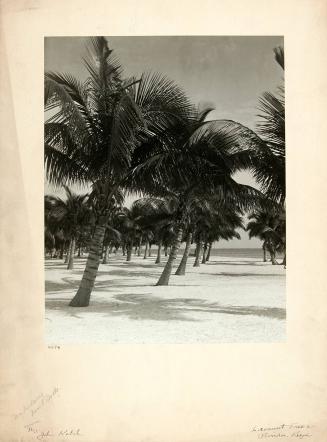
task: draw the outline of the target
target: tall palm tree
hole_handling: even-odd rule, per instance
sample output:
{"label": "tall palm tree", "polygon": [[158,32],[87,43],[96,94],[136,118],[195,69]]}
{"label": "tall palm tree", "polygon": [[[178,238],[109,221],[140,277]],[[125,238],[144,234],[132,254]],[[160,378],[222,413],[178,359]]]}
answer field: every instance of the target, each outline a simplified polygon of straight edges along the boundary
{"label": "tall palm tree", "polygon": [[183,232],[189,216],[191,204],[194,198],[201,197],[205,194],[214,194],[225,203],[233,204],[243,208],[249,207],[255,203],[255,198],[261,193],[254,189],[237,183],[232,177],[234,173],[252,166],[251,151],[251,144],[263,143],[261,139],[253,132],[241,125],[232,121],[222,121],[204,122],[210,110],[198,115],[192,121],[188,120],[178,124],[140,148],[135,151],[139,165],[135,167],[135,180],[139,182],[139,187],[143,183],[143,191],[150,189],[160,195],[171,195],[177,200],[177,206],[175,220],[175,237],[168,260],[157,285],[168,285],[174,262],[183,237]]}
{"label": "tall palm tree", "polygon": [[158,131],[164,132],[167,125],[188,115],[191,109],[191,105],[182,90],[165,77],[160,75],[142,75],[140,79],[124,79],[122,75],[122,67],[109,49],[107,41],[104,37],[92,38],[88,57],[84,60],[89,76],[84,83],[70,75],[48,72],[45,78],[45,94],[46,110],[54,110],[56,115],[49,117],[45,125],[45,163],[48,181],[59,185],[70,182],[91,183],[98,192],[96,212],[95,231],[90,244],[90,251],[80,286],[70,305],[80,307],[88,305],[98,270],[105,231],[113,202],[112,198],[117,189],[123,187],[129,175],[132,156],[135,147]]}
{"label": "tall palm tree", "polygon": [[[269,92],[264,93],[260,101],[259,108],[260,112],[259,117],[260,119],[257,125],[258,133],[265,142],[256,147],[256,159],[253,169],[254,176],[261,185],[264,192],[268,198],[282,205],[284,204],[286,196],[285,167],[285,111],[284,88],[280,86],[276,95]],[[284,51],[282,46],[274,49],[276,60],[284,71]]]}

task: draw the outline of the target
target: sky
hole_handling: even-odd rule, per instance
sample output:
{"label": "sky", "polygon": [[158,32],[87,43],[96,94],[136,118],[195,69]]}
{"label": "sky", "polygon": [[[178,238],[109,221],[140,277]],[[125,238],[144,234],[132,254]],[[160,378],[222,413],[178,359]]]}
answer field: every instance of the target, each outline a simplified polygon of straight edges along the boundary
{"label": "sky", "polygon": [[[283,44],[283,38],[278,36],[153,36],[107,37],[110,48],[123,65],[125,77],[138,76],[143,72],[158,72],[166,75],[182,87],[194,104],[202,106],[209,105],[216,109],[210,114],[210,119],[232,119],[254,129],[258,120],[258,100],[264,91],[275,92],[283,82],[282,70],[274,59],[273,48]],[[45,70],[69,73],[84,81],[88,75],[82,60],[86,53],[87,37],[45,37]],[[221,241],[219,247],[260,247],[260,242],[256,239],[249,240],[246,232],[241,232],[241,240]],[[242,172],[235,177],[239,182],[257,187],[251,175],[247,172]],[[46,184],[45,192],[54,192],[52,188]]]}

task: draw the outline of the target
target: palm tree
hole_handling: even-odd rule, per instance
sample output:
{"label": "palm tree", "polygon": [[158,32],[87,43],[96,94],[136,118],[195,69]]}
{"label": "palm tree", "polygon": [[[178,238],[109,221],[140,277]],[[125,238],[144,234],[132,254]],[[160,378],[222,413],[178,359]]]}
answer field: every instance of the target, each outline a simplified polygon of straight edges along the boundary
{"label": "palm tree", "polygon": [[104,37],[92,38],[85,64],[90,77],[83,83],[71,75],[48,72],[45,79],[45,92],[46,110],[56,110],[55,115],[49,118],[45,125],[45,161],[47,177],[50,182],[59,185],[71,182],[92,183],[94,191],[98,191],[95,224],[95,231],[90,244],[90,251],[80,286],[70,305],[79,307],[88,306],[98,269],[106,226],[114,203],[113,196],[118,189],[124,187],[129,174],[133,152],[136,146],[158,131],[163,131],[176,120],[188,115],[191,106],[183,91],[165,77],[158,75],[142,75],[140,79],[123,79],[121,66],[113,56]]}
{"label": "palm tree", "polygon": [[153,238],[153,234],[149,228],[145,229],[144,226],[144,219],[149,215],[148,211],[152,208],[150,199],[145,198],[134,201],[130,209],[124,207],[122,211],[117,215],[121,225],[121,230],[124,236],[125,243],[127,246],[127,261],[131,261],[133,246],[138,243],[139,251],[141,247],[142,239],[146,239],[146,245],[144,257],[145,259],[147,255],[149,243],[149,240]]}
{"label": "palm tree", "polygon": [[73,269],[76,241],[82,233],[84,228],[89,225],[91,218],[91,210],[87,202],[89,196],[88,194],[78,195],[74,193],[65,185],[66,199],[62,199],[54,196],[47,196],[47,201],[51,203],[50,216],[56,220],[62,231],[65,238],[68,238],[69,242],[68,257],[68,262],[67,269]]}
{"label": "palm tree", "polygon": [[[260,120],[257,125],[258,129],[258,133],[265,142],[256,147],[256,158],[253,169],[254,176],[261,185],[263,191],[268,198],[284,206],[286,195],[285,170],[285,111],[284,88],[280,87],[277,94],[266,92],[260,100],[259,108],[260,112],[259,116]],[[283,48],[279,47],[274,50],[276,60],[284,71],[284,52]]]}
{"label": "palm tree", "polygon": [[155,263],[160,265],[161,261],[161,257],[162,247],[164,247],[165,255],[166,257],[168,254],[168,247],[170,247],[175,237],[173,217],[169,220],[168,220],[161,225],[157,226],[157,230],[156,231],[158,247],[157,253],[157,257]]}
{"label": "palm tree", "polygon": [[[249,220],[246,229],[249,233],[249,238],[257,237],[263,241],[263,259],[266,263],[266,251],[268,250],[270,254],[272,264],[275,265],[279,263],[276,260],[276,251],[285,251],[285,224],[284,220],[285,218],[284,213],[275,209],[276,210],[261,210],[253,212],[249,216]],[[286,265],[286,257],[284,262]]]}
{"label": "palm tree", "polygon": [[194,198],[200,198],[205,194],[216,194],[219,201],[245,208],[254,204],[256,197],[261,193],[254,189],[240,184],[234,181],[232,176],[236,171],[246,169],[252,166],[251,153],[251,144],[258,144],[263,142],[255,133],[233,121],[224,121],[204,122],[205,118],[211,109],[204,112],[169,129],[166,133],[137,149],[135,155],[140,165],[135,167],[135,181],[139,180],[139,186],[143,183],[143,193],[149,189],[161,196],[171,195],[176,199],[177,203],[174,225],[175,237],[168,260],[157,285],[168,285],[174,262],[183,237],[183,232],[189,216],[191,204]]}
{"label": "palm tree", "polygon": [[[221,239],[225,239],[226,240],[240,237],[235,229],[243,228],[242,216],[242,212],[236,205],[232,206],[220,203],[222,202],[214,196],[210,196],[207,200],[205,205],[203,200],[198,202],[194,215],[195,219],[194,224],[194,237],[197,243],[196,252],[196,257],[194,265],[196,267],[206,263],[209,258],[208,255],[211,251],[212,243]],[[200,261],[201,257],[201,251],[202,253],[202,261]]]}
{"label": "palm tree", "polygon": [[118,244],[121,242],[122,236],[121,231],[118,230],[118,229],[108,225],[106,228],[103,244],[104,248],[103,253],[103,257],[102,264],[107,264],[108,260],[108,254],[112,248],[114,244]]}

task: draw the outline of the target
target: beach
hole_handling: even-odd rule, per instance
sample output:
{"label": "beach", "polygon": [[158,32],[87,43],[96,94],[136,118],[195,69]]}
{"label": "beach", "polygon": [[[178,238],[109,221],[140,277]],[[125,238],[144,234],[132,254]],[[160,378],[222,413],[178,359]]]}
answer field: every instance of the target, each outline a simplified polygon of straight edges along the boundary
{"label": "beach", "polygon": [[185,276],[171,275],[169,286],[155,286],[162,271],[167,258],[163,257],[161,264],[155,264],[156,252],[146,259],[133,255],[132,261],[126,263],[126,256],[111,254],[108,263],[100,265],[89,307],[76,308],[67,306],[78,287],[85,267],[86,257],[75,259],[74,270],[67,270],[61,259],[45,259],[45,280],[46,300],[45,323],[47,344],[122,343],[175,344],[190,343],[247,343],[284,342],[286,338],[286,271],[282,265],[273,265],[269,262],[263,263],[260,250],[242,249],[220,251],[213,251],[210,261],[196,268],[193,267],[194,258],[190,255]]}

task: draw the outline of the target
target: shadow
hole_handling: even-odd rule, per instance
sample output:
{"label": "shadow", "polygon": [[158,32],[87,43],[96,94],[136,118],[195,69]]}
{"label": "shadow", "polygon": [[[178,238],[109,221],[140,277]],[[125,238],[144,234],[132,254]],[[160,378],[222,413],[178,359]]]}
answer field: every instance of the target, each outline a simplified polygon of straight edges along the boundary
{"label": "shadow", "polygon": [[[130,278],[136,277],[134,278],[150,278],[148,279],[159,277],[161,273],[157,273],[142,271],[131,271],[128,269],[124,269],[116,270],[112,268],[108,268],[108,271],[102,270],[98,270],[97,276],[98,275],[116,276]],[[79,274],[83,274],[84,270],[82,271],[74,271],[74,274],[78,275]]]}
{"label": "shadow", "polygon": [[45,292],[55,292],[69,290],[76,288],[77,289],[79,285],[80,281],[76,281],[67,279],[68,278],[63,278],[62,281],[64,282],[61,282],[45,281]]}
{"label": "shadow", "polygon": [[145,260],[141,259],[138,261],[124,261],[120,263],[120,264],[130,267],[139,267],[154,268],[158,268],[162,267],[165,263],[166,262],[162,262],[156,265],[153,259],[154,258],[148,258]]}
{"label": "shadow", "polygon": [[68,307],[69,300],[62,298],[52,298],[46,300],[46,309],[59,311],[67,315],[82,319],[79,314],[99,313],[103,315],[114,316],[126,316],[132,320],[176,321],[184,321],[197,322],[202,320],[189,317],[186,314],[199,313],[209,313],[239,315],[248,315],[272,318],[281,320],[286,318],[286,313],[285,309],[269,307],[247,306],[222,306],[218,303],[209,303],[204,300],[198,299],[178,298],[166,299],[147,294],[125,294],[115,295],[112,300],[108,301],[100,300],[96,298],[96,294],[93,295],[90,306],[84,308]]}
{"label": "shadow", "polygon": [[253,276],[258,277],[281,277],[284,275],[280,274],[268,273],[263,274],[257,273],[230,273],[226,272],[214,273],[209,273],[201,272],[201,275],[223,276],[232,277],[249,277]]}

